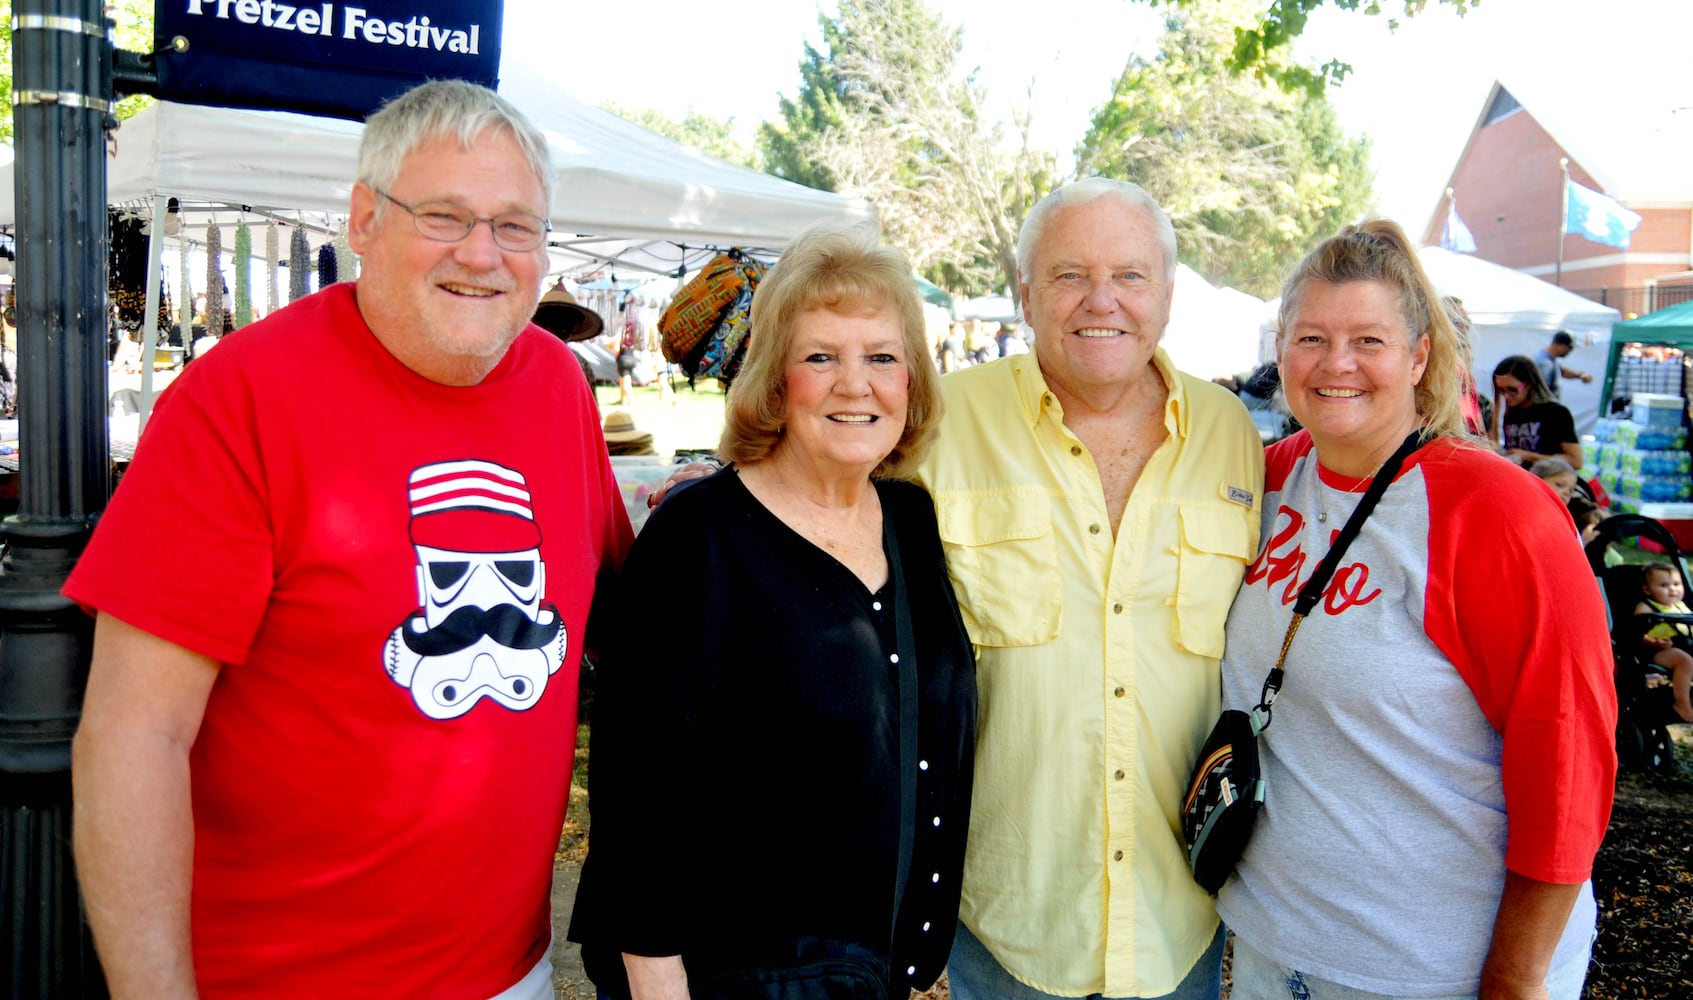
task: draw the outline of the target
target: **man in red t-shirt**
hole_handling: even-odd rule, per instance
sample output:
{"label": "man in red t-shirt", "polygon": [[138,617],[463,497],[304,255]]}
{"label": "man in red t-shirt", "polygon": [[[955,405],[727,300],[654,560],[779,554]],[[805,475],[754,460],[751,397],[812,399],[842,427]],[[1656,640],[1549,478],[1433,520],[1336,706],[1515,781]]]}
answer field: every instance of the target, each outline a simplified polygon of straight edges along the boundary
{"label": "man in red t-shirt", "polygon": [[64,593],[98,615],[91,672],[74,754],[75,851],[90,920],[113,997],[551,997],[549,881],[572,770],[581,638],[597,579],[620,563],[632,537],[586,388],[565,345],[528,322],[540,296],[552,175],[545,140],[514,108],[483,87],[451,81],[426,84],[394,100],[366,123],[347,231],[364,271],[230,335],[171,386]]}

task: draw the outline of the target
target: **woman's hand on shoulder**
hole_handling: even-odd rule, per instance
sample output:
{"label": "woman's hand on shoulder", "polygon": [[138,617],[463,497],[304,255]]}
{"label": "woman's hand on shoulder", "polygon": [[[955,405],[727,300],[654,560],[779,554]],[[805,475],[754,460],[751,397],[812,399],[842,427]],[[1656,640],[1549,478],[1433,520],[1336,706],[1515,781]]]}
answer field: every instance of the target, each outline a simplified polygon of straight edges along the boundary
{"label": "woman's hand on shoulder", "polygon": [[689,481],[706,477],[716,472],[718,467],[707,463],[693,462],[680,467],[674,472],[647,497],[648,508],[656,508],[668,494],[673,487]]}

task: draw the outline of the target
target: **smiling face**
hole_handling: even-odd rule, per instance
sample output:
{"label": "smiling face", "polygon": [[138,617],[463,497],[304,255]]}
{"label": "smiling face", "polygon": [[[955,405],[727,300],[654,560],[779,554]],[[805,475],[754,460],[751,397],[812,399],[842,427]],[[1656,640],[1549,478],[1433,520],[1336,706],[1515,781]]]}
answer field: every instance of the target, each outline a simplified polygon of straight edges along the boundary
{"label": "smiling face", "polygon": [[1414,390],[1428,363],[1429,338],[1412,336],[1402,316],[1396,291],[1384,281],[1360,281],[1337,284],[1311,280],[1300,289],[1294,320],[1279,344],[1279,367],[1287,403],[1297,419],[1310,431],[1323,466],[1347,476],[1370,476],[1418,424]]}
{"label": "smiling face", "polygon": [[867,475],[894,450],[906,428],[909,382],[905,343],[899,317],[890,310],[866,306],[852,307],[811,309],[797,315],[784,363],[785,420],[780,448],[790,451],[789,459],[802,461],[828,474]]}
{"label": "smiling face", "polygon": [[1108,196],[1054,210],[1046,220],[1019,285],[1024,314],[1034,330],[1040,366],[1051,388],[1077,396],[1093,388],[1118,387],[1156,374],[1151,362],[1169,316],[1172,286],[1165,278],[1166,264],[1154,222],[1144,210]]}
{"label": "smiling face", "polygon": [[[348,239],[363,261],[356,292],[360,311],[378,340],[402,363],[424,377],[445,384],[476,384],[492,370],[535,311],[547,260],[545,248],[521,252],[507,251],[495,244],[490,226],[479,221],[459,243],[438,242],[421,235],[408,213],[361,182],[353,190]],[[485,218],[513,211],[544,217],[548,214],[542,187],[510,132],[499,128],[483,133],[468,150],[449,135],[423,141],[405,158],[389,196],[406,205],[449,201]]]}

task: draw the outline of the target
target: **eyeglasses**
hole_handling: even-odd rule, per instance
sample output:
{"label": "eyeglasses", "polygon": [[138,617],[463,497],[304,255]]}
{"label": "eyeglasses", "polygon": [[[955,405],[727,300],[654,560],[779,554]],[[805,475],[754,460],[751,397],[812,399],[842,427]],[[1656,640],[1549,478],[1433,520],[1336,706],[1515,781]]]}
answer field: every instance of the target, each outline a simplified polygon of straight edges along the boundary
{"label": "eyeglasses", "polygon": [[541,246],[551,228],[549,220],[524,212],[509,212],[490,217],[482,217],[459,205],[449,202],[427,202],[414,206],[405,204],[380,189],[372,188],[377,194],[410,214],[418,233],[431,240],[446,243],[463,241],[480,221],[488,223],[496,244],[503,249],[515,252],[528,252]]}

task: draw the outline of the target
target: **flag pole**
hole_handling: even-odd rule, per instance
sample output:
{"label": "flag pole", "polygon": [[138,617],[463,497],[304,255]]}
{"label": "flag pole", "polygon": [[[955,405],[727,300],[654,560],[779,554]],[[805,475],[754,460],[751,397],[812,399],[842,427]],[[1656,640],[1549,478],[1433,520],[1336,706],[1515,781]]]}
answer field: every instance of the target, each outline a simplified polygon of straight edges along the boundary
{"label": "flag pole", "polygon": [[1560,166],[1562,182],[1561,187],[1561,199],[1560,222],[1557,239],[1557,258],[1555,280],[1556,286],[1561,287],[1561,275],[1564,253],[1565,236],[1567,231],[1568,217],[1569,191],[1568,157],[1560,158]]}

